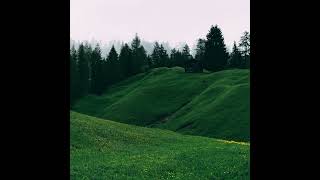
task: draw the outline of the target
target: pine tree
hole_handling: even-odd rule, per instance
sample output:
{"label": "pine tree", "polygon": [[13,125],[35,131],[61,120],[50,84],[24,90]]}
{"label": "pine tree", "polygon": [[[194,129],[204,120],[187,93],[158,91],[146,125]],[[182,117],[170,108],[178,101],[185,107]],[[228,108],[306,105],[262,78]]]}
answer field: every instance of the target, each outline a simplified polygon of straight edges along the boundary
{"label": "pine tree", "polygon": [[174,66],[184,67],[184,59],[181,52],[178,49],[177,51],[174,47],[174,49],[172,49],[170,56],[171,62],[173,67]]}
{"label": "pine tree", "polygon": [[70,53],[70,107],[72,106],[77,99],[78,97],[78,89],[79,77],[77,69],[77,52],[74,46],[72,46]]}
{"label": "pine tree", "polygon": [[174,67],[176,64],[175,65],[177,56],[177,50],[174,48],[173,48],[170,53],[170,62],[169,67]]}
{"label": "pine tree", "polygon": [[85,50],[84,45],[81,43],[78,50],[78,65],[77,63],[78,68],[77,68],[79,76],[79,90],[78,88],[79,95],[80,97],[85,95],[88,93],[89,83],[89,72],[88,59]]}
{"label": "pine tree", "polygon": [[151,68],[152,69],[154,65],[153,64],[152,57],[149,55],[147,55],[147,62],[148,66],[148,70],[149,72]]}
{"label": "pine tree", "polygon": [[242,66],[242,60],[243,62],[241,54],[236,44],[236,42],[234,42],[233,48],[229,62],[229,67],[232,68],[241,68]]}
{"label": "pine tree", "polygon": [[160,67],[167,67],[171,66],[169,64],[169,57],[166,50],[165,50],[163,45],[161,43],[159,50],[160,63]]}
{"label": "pine tree", "polygon": [[144,71],[144,66],[146,65],[147,61],[147,55],[145,49],[141,45],[141,41],[137,34],[136,34],[134,39],[133,40],[131,44],[132,54],[132,60],[133,70],[133,74],[136,74]]}
{"label": "pine tree", "polygon": [[241,53],[243,57],[244,62],[243,60],[242,67],[245,68],[249,68],[250,66],[250,36],[249,32],[245,31],[243,34],[243,35],[240,40],[239,48],[241,49]]}
{"label": "pine tree", "polygon": [[92,63],[91,70],[91,88],[92,93],[99,95],[102,93],[103,89],[103,80],[102,63],[101,50],[99,44],[97,44],[97,45],[94,50],[93,50],[91,59]]}
{"label": "pine tree", "polygon": [[211,27],[208,34],[206,35],[207,39],[205,43],[204,65],[204,69],[205,68],[212,71],[217,71],[222,70],[226,68],[228,59],[228,55],[224,41],[224,39],[221,31],[219,27],[217,25]]}
{"label": "pine tree", "polygon": [[205,43],[206,43],[205,39],[198,39],[196,51],[195,58],[195,60],[199,61],[202,65],[204,63],[205,47]]}
{"label": "pine tree", "polygon": [[183,62],[183,67],[184,65],[187,61],[188,61],[192,59],[192,55],[190,53],[190,49],[188,45],[186,44],[183,48],[182,52]]}
{"label": "pine tree", "polygon": [[153,51],[151,55],[152,61],[152,65],[153,63],[154,68],[160,67],[161,63],[160,60],[161,62],[160,51],[160,46],[158,42],[155,42]]}
{"label": "pine tree", "polygon": [[126,42],[125,45],[121,47],[119,58],[119,64],[121,71],[121,79],[129,77],[132,75],[133,75],[133,71],[132,56],[132,51]]}
{"label": "pine tree", "polygon": [[112,47],[107,58],[107,64],[108,76],[110,85],[115,83],[119,81],[120,79],[120,68],[119,64],[118,55],[113,45]]}

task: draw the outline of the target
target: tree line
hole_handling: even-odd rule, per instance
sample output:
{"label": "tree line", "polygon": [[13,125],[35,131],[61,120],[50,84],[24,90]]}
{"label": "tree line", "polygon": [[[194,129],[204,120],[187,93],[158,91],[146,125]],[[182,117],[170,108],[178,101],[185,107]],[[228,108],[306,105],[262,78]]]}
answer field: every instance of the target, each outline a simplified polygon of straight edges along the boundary
{"label": "tree line", "polygon": [[139,73],[146,72],[153,68],[164,67],[174,67],[176,66],[185,67],[186,62],[193,60],[198,62],[207,70],[213,72],[233,68],[250,68],[250,35],[247,31],[242,35],[238,46],[235,41],[233,47],[231,54],[227,52],[222,33],[219,27],[216,25],[211,27],[205,39],[200,38],[197,43],[195,56],[190,55],[190,47],[186,44],[181,51],[174,48],[170,51],[170,55],[161,43],[155,42],[151,55],[147,54],[145,48],[141,45],[141,41],[137,34],[135,36],[130,45],[126,43],[121,47],[120,54],[112,47],[106,58],[102,58],[100,45],[98,43],[94,48],[88,43],[81,43],[77,50],[73,45],[70,51],[70,106],[79,98],[88,94],[101,95],[106,88],[122,80]]}

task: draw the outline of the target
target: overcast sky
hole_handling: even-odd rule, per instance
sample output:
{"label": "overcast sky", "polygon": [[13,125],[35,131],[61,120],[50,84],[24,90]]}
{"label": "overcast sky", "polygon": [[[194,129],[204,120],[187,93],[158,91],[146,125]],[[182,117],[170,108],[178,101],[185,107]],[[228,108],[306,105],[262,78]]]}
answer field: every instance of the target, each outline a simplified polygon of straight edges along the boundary
{"label": "overcast sky", "polygon": [[246,30],[250,32],[250,0],[70,0],[71,11],[70,18],[70,32],[71,38],[75,40],[89,40],[92,38],[105,42],[111,40],[131,41],[136,32],[143,39],[149,41],[167,41],[173,46],[179,42],[186,42],[191,46],[199,38],[204,38],[208,31],[211,25],[217,24],[222,30],[227,46],[231,46],[234,40],[238,42],[242,33]]}

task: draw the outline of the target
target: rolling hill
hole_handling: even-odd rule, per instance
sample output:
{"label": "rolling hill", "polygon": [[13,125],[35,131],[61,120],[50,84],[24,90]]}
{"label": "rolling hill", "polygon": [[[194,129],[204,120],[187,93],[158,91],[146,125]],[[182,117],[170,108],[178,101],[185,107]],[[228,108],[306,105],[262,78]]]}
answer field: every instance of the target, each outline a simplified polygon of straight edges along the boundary
{"label": "rolling hill", "polygon": [[210,138],[205,137],[184,135],[167,130],[142,127],[115,122],[86,115],[71,111],[70,114],[71,136],[70,140],[71,166],[71,179],[242,179],[240,180],[249,179],[250,169],[249,170],[250,160],[249,152],[250,148],[250,143],[241,143]]}
{"label": "rolling hill", "polygon": [[226,70],[214,73],[185,73],[182,68],[174,67],[176,68],[158,68],[146,73],[139,74],[117,84],[111,87],[101,96],[90,95],[81,99],[74,105],[73,110],[81,113],[101,118],[129,124],[167,129],[185,134],[206,136],[229,140],[244,141],[250,141],[250,126],[249,122],[250,106],[250,71],[242,69]]}

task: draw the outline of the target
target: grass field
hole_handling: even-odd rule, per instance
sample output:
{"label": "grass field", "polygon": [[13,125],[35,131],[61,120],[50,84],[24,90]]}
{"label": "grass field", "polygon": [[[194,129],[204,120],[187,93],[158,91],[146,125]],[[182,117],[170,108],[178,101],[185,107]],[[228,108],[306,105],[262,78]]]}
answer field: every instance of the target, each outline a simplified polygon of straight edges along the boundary
{"label": "grass field", "polygon": [[[71,179],[158,179],[220,179],[237,179],[244,180],[249,179],[249,163],[250,159],[249,155],[250,143],[240,143],[198,136],[185,135],[167,130],[142,127],[115,122],[86,115],[71,111],[70,114],[71,136]],[[195,103],[201,103],[196,101]]]}
{"label": "grass field", "polygon": [[160,68],[154,69],[149,73],[142,73],[121,82],[108,89],[102,96],[96,96],[90,95],[83,98],[78,101],[73,108],[74,111],[106,119],[129,124],[167,129],[185,134],[198,135],[222,139],[240,141],[250,141],[250,127],[249,123],[250,105],[250,91],[249,70],[227,70],[214,73],[184,73],[184,69],[176,67],[177,68]]}

